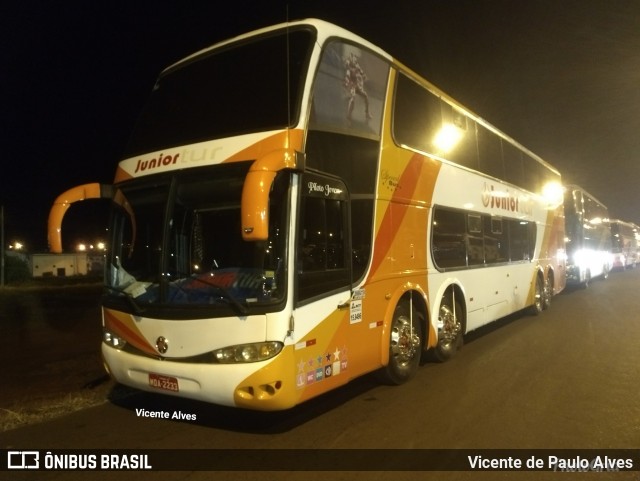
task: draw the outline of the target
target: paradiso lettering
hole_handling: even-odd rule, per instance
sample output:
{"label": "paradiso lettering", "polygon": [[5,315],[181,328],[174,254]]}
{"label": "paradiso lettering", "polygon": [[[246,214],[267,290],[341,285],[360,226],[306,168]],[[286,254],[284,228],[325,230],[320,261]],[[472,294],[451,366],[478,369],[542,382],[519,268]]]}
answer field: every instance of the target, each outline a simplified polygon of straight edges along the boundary
{"label": "paradiso lettering", "polygon": [[511,192],[507,189],[503,190],[495,190],[494,185],[488,185],[485,182],[482,194],[482,202],[485,207],[514,213],[518,213],[526,215],[532,215],[533,211],[533,207],[531,201],[527,198]]}

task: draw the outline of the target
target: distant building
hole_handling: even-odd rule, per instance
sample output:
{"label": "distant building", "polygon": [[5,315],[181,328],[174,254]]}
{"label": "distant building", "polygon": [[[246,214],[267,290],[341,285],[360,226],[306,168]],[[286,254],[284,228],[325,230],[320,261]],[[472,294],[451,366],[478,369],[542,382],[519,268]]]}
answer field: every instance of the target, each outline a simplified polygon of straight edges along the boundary
{"label": "distant building", "polygon": [[48,253],[31,255],[31,267],[33,277],[60,277],[75,276],[93,274],[101,274],[104,267],[104,256],[100,255],[94,255],[83,252],[78,253],[54,254]]}

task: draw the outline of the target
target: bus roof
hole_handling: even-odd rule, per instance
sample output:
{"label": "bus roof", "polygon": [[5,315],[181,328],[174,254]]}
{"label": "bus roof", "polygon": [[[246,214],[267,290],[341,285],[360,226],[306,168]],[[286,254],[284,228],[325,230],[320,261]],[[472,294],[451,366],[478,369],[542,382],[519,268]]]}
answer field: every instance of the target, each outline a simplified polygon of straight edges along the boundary
{"label": "bus roof", "polygon": [[530,157],[560,177],[560,172],[552,165],[511,137],[460,103],[424,77],[378,46],[356,34],[332,23],[316,18],[305,19],[281,23],[261,28],[226,39],[198,51],[176,62],[163,70],[161,75],[181,66],[202,55],[228,45],[284,28],[291,28],[301,26],[310,26],[315,28],[318,33],[318,40],[321,45],[326,40],[333,37],[343,38],[359,44],[386,59],[397,69],[418,82],[471,119],[492,131],[508,142],[516,146]]}
{"label": "bus roof", "polygon": [[395,61],[393,57],[382,49],[356,34],[334,24],[320,19],[312,18],[307,19],[285,22],[250,31],[221,41],[198,51],[180,60],[163,70],[165,72],[170,70],[199,56],[228,45],[245,40],[250,38],[281,29],[308,25],[316,28],[321,43],[328,38],[333,37],[340,37],[348,39],[361,44],[381,56],[392,62]]}
{"label": "bus roof", "polygon": [[609,208],[602,202],[584,188],[576,184],[567,184],[566,183],[565,188],[570,188],[572,189],[581,191],[582,193],[601,205],[603,207],[607,209]]}

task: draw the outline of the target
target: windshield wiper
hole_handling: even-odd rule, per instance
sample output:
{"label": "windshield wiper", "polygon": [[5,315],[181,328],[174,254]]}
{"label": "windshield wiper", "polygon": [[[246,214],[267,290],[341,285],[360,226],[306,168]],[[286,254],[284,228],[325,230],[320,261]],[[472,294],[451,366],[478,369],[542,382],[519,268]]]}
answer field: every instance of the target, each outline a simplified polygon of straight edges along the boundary
{"label": "windshield wiper", "polygon": [[132,309],[134,315],[140,315],[144,313],[145,309],[143,308],[137,303],[132,295],[124,290],[109,286],[105,286],[108,290],[117,294],[124,296],[124,297]]}
{"label": "windshield wiper", "polygon": [[232,306],[236,308],[239,313],[243,315],[248,315],[249,311],[247,307],[244,305],[230,293],[228,289],[219,285],[213,283],[206,280],[206,278],[197,278],[197,281],[207,285],[215,288],[223,294],[223,298],[229,301]]}

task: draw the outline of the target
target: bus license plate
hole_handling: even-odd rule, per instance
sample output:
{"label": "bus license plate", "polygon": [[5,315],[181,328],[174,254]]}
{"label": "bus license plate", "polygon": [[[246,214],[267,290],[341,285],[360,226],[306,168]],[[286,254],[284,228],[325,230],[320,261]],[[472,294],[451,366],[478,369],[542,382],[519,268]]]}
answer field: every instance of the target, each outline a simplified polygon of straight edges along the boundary
{"label": "bus license plate", "polygon": [[149,385],[155,388],[174,392],[178,392],[179,390],[178,382],[177,378],[158,374],[153,373],[149,373]]}

